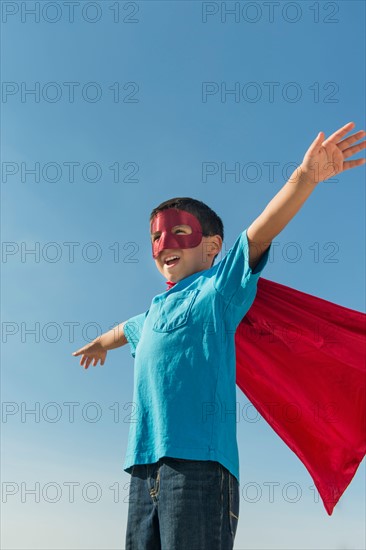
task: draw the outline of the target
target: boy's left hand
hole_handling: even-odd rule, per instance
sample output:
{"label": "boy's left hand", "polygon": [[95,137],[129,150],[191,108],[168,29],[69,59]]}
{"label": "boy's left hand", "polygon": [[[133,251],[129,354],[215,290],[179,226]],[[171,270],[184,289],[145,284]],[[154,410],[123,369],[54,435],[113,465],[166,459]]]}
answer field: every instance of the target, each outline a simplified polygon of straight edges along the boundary
{"label": "boy's left hand", "polygon": [[364,158],[345,162],[345,159],[357,153],[366,147],[366,140],[351,147],[349,146],[359,140],[366,135],[365,131],[359,131],[349,137],[342,139],[356,124],[350,122],[332,134],[329,138],[324,141],[324,132],[320,132],[309,148],[305,155],[301,167],[301,172],[309,181],[309,183],[316,184],[344,171],[351,168],[362,165],[366,162]]}

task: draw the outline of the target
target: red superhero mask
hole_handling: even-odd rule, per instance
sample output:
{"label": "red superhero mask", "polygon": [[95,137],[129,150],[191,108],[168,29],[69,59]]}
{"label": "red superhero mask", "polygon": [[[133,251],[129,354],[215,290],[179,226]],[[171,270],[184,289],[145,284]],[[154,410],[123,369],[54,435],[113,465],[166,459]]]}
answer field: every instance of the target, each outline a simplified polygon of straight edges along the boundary
{"label": "red superhero mask", "polygon": [[[153,219],[151,225],[151,236],[156,232],[160,233],[152,243],[153,258],[156,259],[162,250],[167,249],[176,249],[193,248],[199,245],[202,240],[202,228],[198,219],[193,215],[186,211],[175,208],[169,208],[158,213]],[[190,234],[178,234],[173,231],[173,228],[179,225],[189,225],[192,231]]]}

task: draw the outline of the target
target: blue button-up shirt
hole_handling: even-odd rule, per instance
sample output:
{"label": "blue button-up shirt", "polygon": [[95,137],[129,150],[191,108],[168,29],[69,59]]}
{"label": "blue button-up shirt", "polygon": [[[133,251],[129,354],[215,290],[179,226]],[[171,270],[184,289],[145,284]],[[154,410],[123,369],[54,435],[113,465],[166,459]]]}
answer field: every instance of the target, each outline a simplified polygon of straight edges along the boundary
{"label": "blue button-up shirt", "polygon": [[164,456],[189,459],[218,461],[239,480],[239,460],[236,436],[236,368],[235,333],[238,325],[252,305],[257,291],[257,282],[268,259],[270,247],[266,250],[253,272],[249,266],[248,230],[244,230],[221,261],[209,269],[195,273],[181,280],[169,290],[154,297],[148,310],[129,319],[124,325],[124,332],[135,360],[133,401],[136,407],[130,427],[124,470],[130,473],[134,464],[154,463]]}

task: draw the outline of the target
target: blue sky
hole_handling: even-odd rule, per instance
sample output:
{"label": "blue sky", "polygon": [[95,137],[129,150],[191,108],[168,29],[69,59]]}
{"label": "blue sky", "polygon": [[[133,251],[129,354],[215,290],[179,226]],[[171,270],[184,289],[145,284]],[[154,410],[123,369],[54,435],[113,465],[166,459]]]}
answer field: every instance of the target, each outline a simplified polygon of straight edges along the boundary
{"label": "blue sky", "polygon": [[[7,500],[3,505],[2,545],[7,548],[123,549],[128,507],[128,475],[122,469],[127,442],[133,387],[133,360],[127,346],[109,352],[105,366],[84,370],[70,354],[113,326],[147,309],[153,297],[167,288],[151,256],[148,215],[160,202],[176,196],[191,196],[208,204],[222,218],[225,228],[224,253],[279,191],[320,130],[328,135],[351,120],[356,124],[355,131],[365,128],[365,4],[361,2],[278,2],[271,13],[266,2],[105,2],[80,2],[72,15],[63,2],[39,2],[2,2],[2,222],[3,258],[2,313],[3,326],[2,377],[2,481]],[[365,462],[361,467],[330,518],[310,487],[314,484],[303,465],[263,420],[252,422],[242,414],[237,426],[241,483],[249,489],[242,494],[235,549],[356,549],[365,548]],[[365,170],[364,165],[320,184],[297,215],[276,239],[275,253],[262,273],[263,277],[365,313]],[[238,406],[244,412],[248,400],[237,387]],[[224,172],[239,166],[239,178]],[[213,174],[203,177],[208,162]],[[236,15],[226,13],[238,4]]]}

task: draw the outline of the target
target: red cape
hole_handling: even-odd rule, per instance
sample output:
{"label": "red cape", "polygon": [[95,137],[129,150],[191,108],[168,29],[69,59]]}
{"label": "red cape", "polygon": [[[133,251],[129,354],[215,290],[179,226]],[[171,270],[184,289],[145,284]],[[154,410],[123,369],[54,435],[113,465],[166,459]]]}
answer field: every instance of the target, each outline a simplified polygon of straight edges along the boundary
{"label": "red cape", "polygon": [[[350,309],[260,277],[257,284],[257,293],[251,308],[239,324],[235,333],[236,355],[236,383],[263,417],[306,467],[316,486],[327,512],[331,515],[335,506],[351,481],[366,452],[365,418],[366,382],[366,314]],[[168,289],[176,284],[167,280]]]}
{"label": "red cape", "polygon": [[366,373],[366,315],[260,277],[258,281],[256,297],[250,309],[238,326],[235,334],[236,354],[236,383],[267,422],[303,463],[313,479],[327,512],[331,515],[336,504],[352,479],[366,452],[365,421]]}

